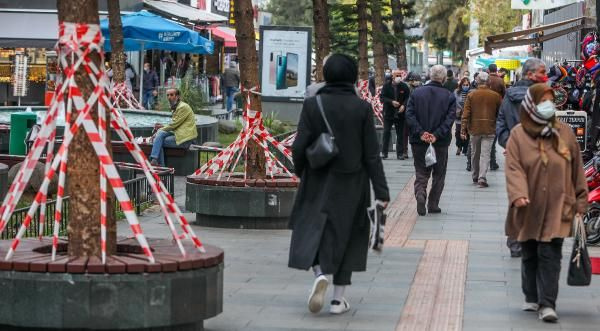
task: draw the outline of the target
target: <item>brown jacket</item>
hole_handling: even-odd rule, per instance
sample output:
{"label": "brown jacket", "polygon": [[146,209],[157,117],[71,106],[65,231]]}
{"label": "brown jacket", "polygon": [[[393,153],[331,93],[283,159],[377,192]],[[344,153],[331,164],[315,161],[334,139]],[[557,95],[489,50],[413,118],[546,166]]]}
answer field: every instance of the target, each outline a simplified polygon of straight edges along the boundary
{"label": "brown jacket", "polygon": [[[587,206],[587,196],[588,192],[579,147],[571,128],[567,125],[561,123],[558,129],[560,135],[570,150],[572,157],[570,162],[556,152],[552,145],[551,139],[547,138],[542,140],[549,161],[545,166],[541,160],[538,142],[540,138],[534,139],[525,132],[521,124],[514,127],[511,131],[506,150],[507,154],[506,159],[505,169],[509,207],[505,226],[506,234],[511,238],[515,238],[519,241],[534,240],[547,242],[554,238],[564,238],[570,236],[573,218],[576,212],[585,213]],[[523,197],[530,200],[529,205],[519,208],[513,207],[514,201]]]}
{"label": "brown jacket", "polygon": [[504,81],[501,77],[494,73],[493,73],[489,75],[489,79],[488,84],[490,88],[491,89],[496,92],[500,94],[502,98],[505,96],[506,88]]}
{"label": "brown jacket", "polygon": [[481,86],[468,94],[464,106],[461,124],[461,133],[473,135],[491,135],[495,134],[496,124],[496,120],[502,99],[500,95],[486,86]]}

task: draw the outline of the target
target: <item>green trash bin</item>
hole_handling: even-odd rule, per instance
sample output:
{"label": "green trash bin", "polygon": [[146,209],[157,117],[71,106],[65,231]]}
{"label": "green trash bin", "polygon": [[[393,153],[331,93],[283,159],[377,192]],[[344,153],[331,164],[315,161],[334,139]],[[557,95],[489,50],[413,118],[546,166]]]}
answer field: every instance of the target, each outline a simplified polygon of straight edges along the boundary
{"label": "green trash bin", "polygon": [[28,132],[36,123],[37,116],[35,112],[20,112],[11,114],[11,126],[10,131],[9,150],[9,154],[14,155],[26,155],[26,148],[25,139]]}

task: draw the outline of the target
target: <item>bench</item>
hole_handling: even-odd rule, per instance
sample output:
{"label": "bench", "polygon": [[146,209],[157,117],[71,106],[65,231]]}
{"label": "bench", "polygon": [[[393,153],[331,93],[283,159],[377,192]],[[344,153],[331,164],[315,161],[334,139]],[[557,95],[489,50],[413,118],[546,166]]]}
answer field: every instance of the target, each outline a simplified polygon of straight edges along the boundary
{"label": "bench", "polygon": [[[163,148],[165,155],[165,166],[175,169],[175,175],[180,176],[185,176],[191,174],[199,168],[199,151],[185,148],[171,147],[165,147]],[[114,161],[136,163],[122,141],[113,141],[112,146]],[[146,156],[149,157],[152,149],[152,144],[138,144]]]}

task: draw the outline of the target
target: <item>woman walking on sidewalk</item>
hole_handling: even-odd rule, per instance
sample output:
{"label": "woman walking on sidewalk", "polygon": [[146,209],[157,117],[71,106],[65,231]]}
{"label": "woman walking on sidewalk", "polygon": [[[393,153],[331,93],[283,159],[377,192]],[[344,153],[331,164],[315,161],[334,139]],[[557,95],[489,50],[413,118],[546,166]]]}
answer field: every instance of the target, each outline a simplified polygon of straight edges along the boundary
{"label": "woman walking on sidewalk", "polygon": [[[366,270],[366,265],[370,225],[367,214],[367,208],[370,203],[370,183],[372,183],[375,197],[386,205],[389,200],[389,193],[379,151],[371,106],[356,95],[354,85],[359,74],[355,61],[346,55],[334,54],[326,61],[323,70],[326,84],[315,97],[305,99],[298,127],[298,133],[292,147],[295,172],[301,179],[290,221],[292,232],[289,256],[289,267],[306,270],[312,267],[315,279],[308,302],[308,308],[313,313],[317,313],[322,309],[329,280],[325,275],[333,274],[334,293],[330,308],[331,314],[341,314],[351,309],[344,295],[345,287],[350,285],[352,272]],[[322,102],[324,114],[331,127],[340,153],[322,168],[312,169],[308,163],[305,151],[327,129],[317,103],[319,96]]]}
{"label": "woman walking on sidewalk", "polygon": [[581,215],[587,210],[587,187],[579,147],[571,128],[567,125],[560,122],[555,118],[554,96],[551,88],[544,83],[531,85],[521,105],[520,122],[511,132],[506,149],[506,176],[508,196],[510,204],[506,222],[506,234],[511,238],[516,238],[522,245],[522,288],[525,296],[524,311],[538,311],[539,318],[547,322],[555,322],[558,318],[555,309],[558,292],[561,257],[561,250],[564,238],[570,235],[573,220],[576,214]]}
{"label": "woman walking on sidewalk", "polygon": [[[466,139],[462,139],[461,134],[461,122],[463,110],[467,94],[469,93],[471,89],[469,79],[468,77],[463,77],[454,93],[456,98],[456,107],[455,130],[455,137],[457,149],[456,156],[461,154],[466,155],[467,153],[467,149],[469,146],[469,136],[467,135]],[[470,161],[469,157],[467,163],[470,168]]]}

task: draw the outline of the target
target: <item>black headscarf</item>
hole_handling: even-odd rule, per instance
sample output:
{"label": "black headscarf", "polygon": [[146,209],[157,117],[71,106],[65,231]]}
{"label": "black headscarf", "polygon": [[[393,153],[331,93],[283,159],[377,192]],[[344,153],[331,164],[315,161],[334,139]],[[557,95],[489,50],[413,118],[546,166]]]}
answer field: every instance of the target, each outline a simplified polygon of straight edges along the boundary
{"label": "black headscarf", "polygon": [[327,84],[334,83],[340,83],[355,84],[357,80],[358,74],[358,68],[355,60],[348,56],[343,54],[332,54],[327,60],[323,68],[323,72],[325,80]]}

